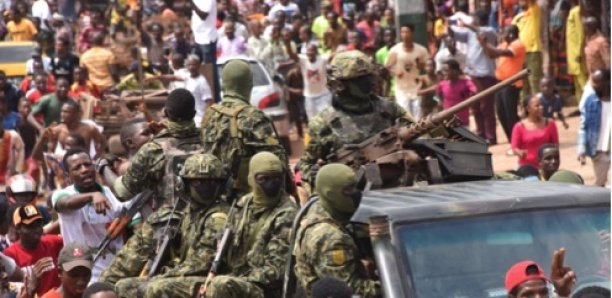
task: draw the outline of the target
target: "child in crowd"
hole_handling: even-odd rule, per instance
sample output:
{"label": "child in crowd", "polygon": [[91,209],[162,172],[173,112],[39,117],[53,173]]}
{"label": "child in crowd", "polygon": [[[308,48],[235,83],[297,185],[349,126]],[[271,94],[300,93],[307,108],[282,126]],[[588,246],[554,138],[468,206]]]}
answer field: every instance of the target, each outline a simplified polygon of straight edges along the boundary
{"label": "child in crowd", "polygon": [[540,92],[538,95],[543,106],[544,110],[544,117],[554,119],[559,119],[562,123],[564,128],[567,129],[569,128],[562,111],[563,105],[562,99],[560,97],[557,93],[556,87],[553,79],[549,77],[543,77],[540,82]]}
{"label": "child in crowd", "polygon": [[[437,93],[441,100],[443,109],[447,109],[460,103],[476,93],[477,89],[471,80],[467,79],[461,77],[461,73],[460,64],[455,60],[450,60],[444,61],[442,68],[442,72],[445,78],[438,84]],[[465,108],[456,113],[463,126],[469,126],[469,109]]]}

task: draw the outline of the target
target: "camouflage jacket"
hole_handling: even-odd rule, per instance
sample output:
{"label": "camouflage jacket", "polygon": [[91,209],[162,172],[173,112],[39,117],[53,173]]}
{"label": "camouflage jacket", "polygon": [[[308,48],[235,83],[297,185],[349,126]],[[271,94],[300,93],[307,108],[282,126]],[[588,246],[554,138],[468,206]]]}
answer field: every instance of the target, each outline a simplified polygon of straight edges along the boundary
{"label": "camouflage jacket", "polygon": [[356,243],[348,230],[340,223],[335,220],[316,202],[310,209],[298,229],[294,252],[296,259],[295,273],[300,285],[309,293],[311,284],[323,277],[333,277],[345,282],[353,290],[353,294],[365,297],[382,297],[380,282],[363,278],[357,269],[361,258]]}
{"label": "camouflage jacket", "polygon": [[[177,211],[173,214],[171,207],[163,207],[150,215],[143,223],[143,224],[117,253],[108,268],[104,271],[100,277],[100,281],[114,284],[123,278],[138,277],[145,266],[151,255],[154,255],[156,240],[155,234],[156,230],[162,230],[166,224],[168,219],[172,218],[178,222],[182,217],[181,213]],[[168,263],[163,265],[172,267],[173,265]]]}
{"label": "camouflage jacket", "polygon": [[210,268],[211,264],[216,252],[216,236],[218,232],[222,230],[227,218],[227,213],[229,208],[225,202],[219,202],[207,210],[187,208],[180,226],[180,246],[176,255],[178,257],[170,263],[178,265],[167,270],[160,276],[163,278],[168,277],[191,276],[206,276]]}
{"label": "camouflage jacket", "polygon": [[251,208],[252,194],[246,194],[236,204],[236,209],[234,216],[230,219],[235,232],[233,240],[227,254],[228,273],[233,276],[243,277],[246,281],[254,283],[262,287],[266,293],[280,291],[287,254],[289,247],[289,239],[292,223],[297,211],[297,207],[288,196],[284,196],[275,207],[258,210]]}
{"label": "camouflage jacket", "polygon": [[193,125],[186,125],[174,128],[165,129],[160,132],[150,141],[143,145],[131,159],[131,164],[126,173],[114,182],[114,187],[115,193],[120,200],[124,201],[130,199],[143,190],[147,188],[154,189],[158,189],[161,184],[165,174],[166,158],[161,142],[164,139],[170,138],[183,139],[198,137],[199,132],[193,123]]}
{"label": "camouflage jacket", "polygon": [[374,101],[374,111],[366,114],[350,114],[330,106],[314,117],[309,122],[308,131],[310,138],[300,162],[300,168],[303,182],[307,184],[311,181],[310,172],[311,167],[316,164],[319,159],[327,162],[327,156],[337,150],[346,144],[357,144],[387,128],[394,125],[397,119],[403,118],[407,122],[413,122],[407,112],[395,103],[390,101],[380,99]]}
{"label": "camouflage jacket", "polygon": [[[273,123],[262,111],[239,100],[225,98],[221,103],[212,106],[206,110],[201,127],[202,138],[204,153],[209,153],[215,155],[225,164],[231,167],[237,155],[241,159],[238,172],[238,182],[239,193],[243,194],[248,193],[249,189],[247,184],[248,164],[251,157],[261,151],[269,151],[275,154],[286,164],[288,160],[284,149],[279,142],[274,131]],[[235,118],[236,128],[231,124]]]}

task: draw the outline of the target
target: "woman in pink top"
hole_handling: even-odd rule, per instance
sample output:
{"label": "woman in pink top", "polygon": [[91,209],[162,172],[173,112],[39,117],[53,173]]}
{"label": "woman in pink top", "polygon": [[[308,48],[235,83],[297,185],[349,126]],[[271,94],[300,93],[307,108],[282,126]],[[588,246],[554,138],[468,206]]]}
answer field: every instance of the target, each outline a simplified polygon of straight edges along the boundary
{"label": "woman in pink top", "polygon": [[512,133],[511,142],[513,153],[519,157],[519,165],[529,164],[539,169],[537,153],[539,147],[545,143],[559,144],[559,140],[557,128],[554,121],[544,117],[543,114],[544,111],[543,106],[538,96],[532,96],[523,101],[523,106],[526,116],[523,120],[515,124]]}
{"label": "woman in pink top", "polygon": [[[455,60],[451,59],[444,62],[442,66],[442,73],[444,76],[444,80],[440,81],[437,87],[437,91],[438,95],[441,99],[443,108],[447,109],[465,100],[478,91],[472,81],[461,77],[461,71],[460,64]],[[466,108],[456,113],[457,116],[464,126],[469,126],[469,109]]]}

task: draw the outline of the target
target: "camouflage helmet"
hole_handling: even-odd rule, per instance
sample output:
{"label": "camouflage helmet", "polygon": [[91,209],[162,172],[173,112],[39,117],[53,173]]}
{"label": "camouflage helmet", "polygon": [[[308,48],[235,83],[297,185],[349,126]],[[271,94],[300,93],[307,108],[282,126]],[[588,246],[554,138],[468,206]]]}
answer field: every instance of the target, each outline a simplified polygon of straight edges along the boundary
{"label": "camouflage helmet", "polygon": [[368,56],[361,52],[356,50],[341,52],[336,55],[331,62],[329,68],[329,76],[335,79],[350,79],[375,73],[375,67]]}
{"label": "camouflage helmet", "polygon": [[217,157],[213,156],[215,155],[198,153],[193,155],[186,159],[184,165],[179,174],[182,178],[191,179],[225,179],[227,174],[221,161]]}

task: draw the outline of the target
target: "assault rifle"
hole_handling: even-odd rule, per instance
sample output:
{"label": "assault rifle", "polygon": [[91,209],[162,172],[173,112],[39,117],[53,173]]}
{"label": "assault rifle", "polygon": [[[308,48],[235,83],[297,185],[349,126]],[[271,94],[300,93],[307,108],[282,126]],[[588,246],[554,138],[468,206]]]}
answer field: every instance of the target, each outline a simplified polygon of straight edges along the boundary
{"label": "assault rifle", "polygon": [[[176,238],[179,228],[171,223],[177,219],[174,216],[178,206],[181,204],[181,197],[185,192],[185,187],[183,179],[179,177],[174,177],[176,190],[178,195],[174,197],[174,203],[171,212],[168,216],[168,218],[162,231],[163,236],[161,242],[159,242],[155,250],[155,256],[152,261],[150,260],[146,263],[142,273],[141,272],[141,277],[146,277],[151,278],[160,272],[162,262],[166,259],[172,240]],[[182,219],[181,217],[179,224]]]}
{"label": "assault rifle", "polygon": [[104,254],[111,242],[121,235],[126,227],[131,221],[133,217],[152,197],[154,193],[151,189],[146,189],[135,196],[131,201],[128,207],[123,207],[119,217],[113,220],[109,227],[107,229],[107,234],[103,241],[99,245],[96,253],[93,259],[94,264],[98,258]]}
{"label": "assault rifle", "polygon": [[221,272],[223,262],[233,238],[234,234],[234,228],[232,224],[232,220],[236,211],[236,204],[239,198],[236,198],[237,192],[237,186],[238,170],[240,163],[240,159],[236,157],[233,160],[231,170],[231,175],[226,184],[226,201],[231,202],[231,206],[227,216],[227,220],[223,228],[223,232],[220,240],[217,245],[217,250],[205,282],[200,286],[198,291],[195,296],[198,297],[205,298],[206,288],[210,281]]}
{"label": "assault rifle", "polygon": [[[375,187],[387,187],[411,185],[418,180],[425,180],[431,183],[485,179],[493,176],[490,154],[486,142],[481,138],[462,127],[458,127],[453,119],[458,111],[469,107],[486,97],[527,76],[530,72],[526,69],[511,77],[490,87],[462,102],[450,108],[410,124],[397,124],[386,129],[358,144],[348,144],[327,156],[326,161],[342,163],[350,166],[366,179],[367,183],[366,188]],[[442,124],[447,128],[448,138],[433,138],[427,137],[419,138]]]}

